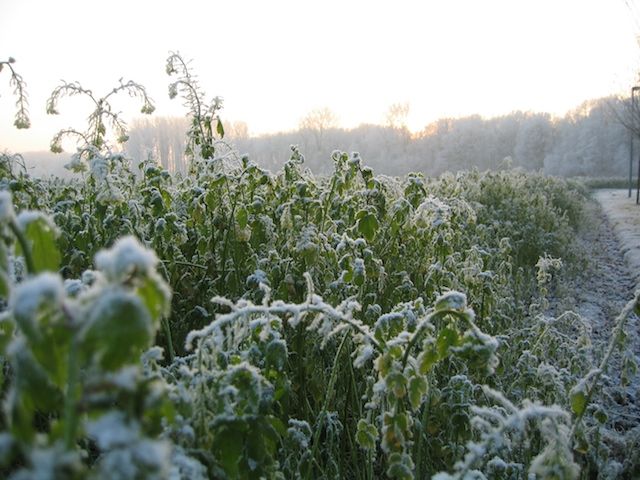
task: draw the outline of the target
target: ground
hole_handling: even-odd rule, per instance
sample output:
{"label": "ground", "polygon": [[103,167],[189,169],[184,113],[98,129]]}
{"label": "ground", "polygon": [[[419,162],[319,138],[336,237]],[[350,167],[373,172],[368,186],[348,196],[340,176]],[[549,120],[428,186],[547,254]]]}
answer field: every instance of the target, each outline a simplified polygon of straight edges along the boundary
{"label": "ground", "polygon": [[[570,275],[564,286],[560,288],[554,306],[555,313],[570,309],[589,320],[592,327],[592,340],[594,347],[594,367],[600,361],[611,338],[614,321],[622,309],[634,296],[634,292],[640,285],[640,205],[636,205],[636,191],[629,199],[627,190],[598,190],[593,193],[594,202],[588,206],[589,214],[583,229],[577,237],[584,259],[579,273]],[[640,422],[640,380],[638,374],[626,388],[620,385],[620,374],[623,356],[618,348],[603,379],[604,393],[603,403],[607,403],[606,408],[618,418],[615,428],[621,434],[638,429]],[[627,348],[640,364],[640,321],[635,314],[631,314],[626,322]]]}
{"label": "ground", "polygon": [[636,284],[640,283],[640,205],[636,204],[637,193],[633,190],[630,198],[627,190],[620,190],[604,189],[595,191],[593,196],[597,200],[606,216],[613,229],[620,244],[621,251],[631,271],[631,275],[635,280]]}

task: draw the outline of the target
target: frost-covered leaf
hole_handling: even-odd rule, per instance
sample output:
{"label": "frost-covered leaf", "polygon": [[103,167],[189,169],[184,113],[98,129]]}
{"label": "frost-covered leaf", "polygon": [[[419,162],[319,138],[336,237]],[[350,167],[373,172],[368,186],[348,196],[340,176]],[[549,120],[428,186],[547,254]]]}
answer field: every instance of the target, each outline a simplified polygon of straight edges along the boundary
{"label": "frost-covered leaf", "polygon": [[61,277],[56,274],[45,272],[27,280],[17,286],[13,291],[10,300],[10,305],[18,327],[31,343],[39,343],[43,338],[43,325],[49,325],[55,314],[59,312],[62,306],[64,295],[64,287]]}
{"label": "frost-covered leaf", "polygon": [[392,372],[385,378],[385,382],[387,387],[393,394],[398,399],[402,398],[406,395],[407,383],[407,379],[402,373],[398,372]]}
{"label": "frost-covered leaf", "polygon": [[467,301],[466,296],[462,293],[454,291],[450,291],[440,296],[436,301],[434,305],[435,312],[456,311],[461,312],[465,310],[467,305]]}
{"label": "frost-covered leaf", "polygon": [[148,275],[155,270],[158,260],[154,252],[146,248],[134,237],[129,236],[118,239],[110,249],[99,251],[95,258],[95,262],[97,269],[102,271],[110,281],[117,282],[121,282],[127,280],[132,276],[144,276]]}
{"label": "frost-covered leaf", "polygon": [[82,345],[87,358],[94,358],[104,368],[108,370],[114,370],[128,363],[136,362],[143,351],[148,348],[153,337],[152,319],[147,309],[139,297],[131,293],[117,289],[105,292],[92,306],[88,313],[86,322],[81,332]]}
{"label": "frost-covered leaf", "polygon": [[387,470],[387,475],[389,478],[393,478],[401,480],[413,480],[414,478],[413,472],[414,466],[413,461],[409,455],[405,453],[394,452],[389,457],[389,466]]}
{"label": "frost-covered leaf", "polygon": [[363,419],[359,419],[357,426],[356,441],[362,448],[374,451],[378,437],[378,431],[376,427],[372,424]]}

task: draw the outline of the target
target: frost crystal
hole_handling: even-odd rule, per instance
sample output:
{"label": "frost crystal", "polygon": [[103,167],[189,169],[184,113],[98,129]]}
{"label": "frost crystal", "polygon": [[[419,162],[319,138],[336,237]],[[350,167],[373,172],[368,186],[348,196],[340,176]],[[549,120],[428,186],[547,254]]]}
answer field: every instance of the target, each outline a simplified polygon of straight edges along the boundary
{"label": "frost crystal", "polygon": [[61,304],[64,297],[64,287],[61,277],[57,274],[45,272],[18,285],[13,292],[10,303],[16,318],[20,323],[22,328],[33,329],[34,332],[37,331],[34,317],[40,307],[44,304],[48,304],[56,306]]}
{"label": "frost crystal", "polygon": [[139,426],[135,423],[131,425],[127,424],[124,412],[113,411],[104,415],[96,421],[89,422],[87,426],[87,433],[94,438],[100,449],[105,450],[119,446],[123,446],[131,443],[139,437]]}
{"label": "frost crystal", "polygon": [[366,345],[361,348],[359,355],[354,359],[353,364],[354,368],[360,368],[372,357],[374,353],[374,349],[372,345]]}
{"label": "frost crystal", "polygon": [[187,479],[196,480],[206,480],[208,477],[206,469],[199,461],[188,456],[181,447],[174,447],[171,462],[170,479],[173,480]]}
{"label": "frost crystal", "polygon": [[433,196],[428,196],[418,207],[413,217],[414,224],[419,227],[436,227],[448,223],[451,217],[451,207],[439,199]]}
{"label": "frost crystal", "polygon": [[59,231],[54,221],[47,215],[39,211],[26,210],[19,213],[17,217],[17,222],[21,230],[25,230],[30,223],[40,220],[44,221],[50,229],[56,232]]}
{"label": "frost crystal", "polygon": [[87,286],[80,280],[76,279],[65,279],[64,282],[64,286],[66,293],[70,296],[75,297],[81,293],[87,290]]}
{"label": "frost crystal", "polygon": [[95,258],[96,267],[103,272],[110,281],[121,281],[134,274],[148,275],[153,271],[158,261],[154,252],[145,248],[135,237],[128,236],[120,239],[115,243],[111,249],[98,252]]}

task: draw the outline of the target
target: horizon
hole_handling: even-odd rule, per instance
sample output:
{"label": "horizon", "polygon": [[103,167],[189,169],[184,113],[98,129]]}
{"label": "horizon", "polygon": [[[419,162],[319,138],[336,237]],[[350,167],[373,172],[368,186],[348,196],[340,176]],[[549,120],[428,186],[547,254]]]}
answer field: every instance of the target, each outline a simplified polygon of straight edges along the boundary
{"label": "horizon", "polygon": [[[569,109],[563,114],[554,115],[550,112],[515,110],[501,114],[489,116],[476,113],[455,117],[442,117],[435,119],[416,130],[412,130],[405,125],[401,125],[415,138],[426,137],[437,134],[424,133],[431,126],[442,121],[462,121],[466,119],[480,118],[484,123],[518,114],[534,116],[549,116],[551,123],[562,121],[570,113],[578,110],[585,104],[609,99],[614,97],[611,95],[606,97],[587,99]],[[127,122],[129,132],[135,131],[137,122],[153,121],[155,119],[173,119],[188,120],[187,115],[179,116],[175,115],[169,116],[160,116],[155,114],[135,117]],[[268,132],[249,132],[246,138],[251,139],[297,134],[304,129],[298,124],[291,129]],[[383,122],[376,123],[368,122],[363,122],[357,125],[347,126],[338,124],[330,127],[326,130],[333,130],[352,131],[363,128],[372,127],[388,128],[393,129],[394,127]],[[59,153],[51,152],[47,144],[47,149],[15,151],[10,153],[28,154],[33,153],[50,153],[54,155],[64,155],[69,156],[76,152],[71,149],[65,149]],[[232,123],[247,123],[240,119],[232,119],[228,121],[224,117],[224,109],[220,119],[225,125],[225,132]],[[126,151],[126,142],[122,146]]]}

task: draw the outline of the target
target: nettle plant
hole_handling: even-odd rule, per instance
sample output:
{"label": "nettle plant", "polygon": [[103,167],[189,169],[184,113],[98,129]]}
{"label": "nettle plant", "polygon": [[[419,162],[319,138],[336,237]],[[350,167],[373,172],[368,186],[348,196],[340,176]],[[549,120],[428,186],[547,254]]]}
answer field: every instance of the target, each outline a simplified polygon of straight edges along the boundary
{"label": "nettle plant", "polygon": [[115,134],[118,144],[125,143],[128,139],[126,124],[119,114],[112,106],[112,98],[120,94],[127,94],[142,101],[141,114],[151,114],[156,109],[143,86],[133,81],[124,82],[120,79],[119,84],[104,96],[98,97],[90,90],[85,88],[78,82],[64,82],[55,88],[47,101],[46,112],[52,115],[59,115],[58,104],[62,98],[77,96],[87,98],[91,102],[93,109],[87,119],[87,128],[83,131],[71,128],[61,130],[51,139],[50,150],[55,153],[62,153],[62,141],[66,138],[73,138],[78,145],[77,151],[73,156],[67,168],[77,172],[85,171],[89,167],[90,175],[88,185],[96,190],[98,202],[105,203],[124,200],[120,192],[121,186],[130,183],[129,161],[124,158],[123,154],[115,151],[108,139],[111,134]]}
{"label": "nettle plant", "polygon": [[216,96],[210,102],[206,102],[204,93],[199,84],[197,77],[192,71],[189,65],[180,54],[171,52],[166,62],[166,74],[176,78],[169,86],[169,96],[172,100],[180,94],[188,111],[191,126],[187,133],[187,148],[185,153],[192,161],[191,172],[195,172],[201,167],[195,164],[203,160],[205,164],[210,163],[215,157],[218,140],[216,134],[221,140],[224,136],[224,128],[218,112],[222,107],[222,99]]}

